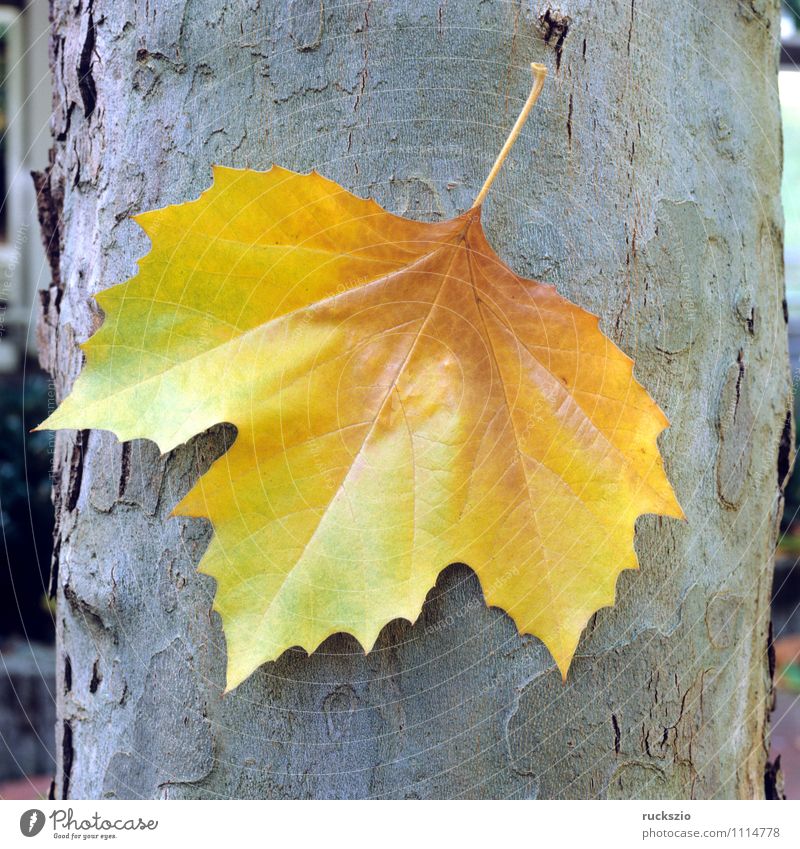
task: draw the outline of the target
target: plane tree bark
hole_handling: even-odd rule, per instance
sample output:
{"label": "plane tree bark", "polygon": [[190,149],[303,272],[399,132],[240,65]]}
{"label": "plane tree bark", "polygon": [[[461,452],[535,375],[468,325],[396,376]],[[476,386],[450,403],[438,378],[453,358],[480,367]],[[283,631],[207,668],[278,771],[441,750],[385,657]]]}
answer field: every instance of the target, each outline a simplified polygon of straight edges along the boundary
{"label": "plane tree bark", "polygon": [[60,433],[55,439],[54,499],[58,523],[52,581],[58,619],[58,797],[540,797],[757,797],[764,796],[771,683],[768,642],[772,560],[792,446],[779,193],[781,150],[777,92],[778,0],[665,4],[564,0],[560,3],[402,0],[260,2],[52,0],[53,164],[35,178],[54,282],[43,298],[39,348],[61,398],[82,366],[78,346],[101,322],[91,294],[131,275],[148,245],[130,215],[192,198],[209,185],[211,164],[317,170],[396,212],[430,221],[468,208],[530,88],[529,62],[547,63],[551,73],[538,105],[489,196],[483,215],[490,241],[515,271],[554,283],[568,298],[601,315],[603,329],[636,359],[636,374],[672,419],[660,444],[688,523],[646,516],[637,523],[641,571],[622,574],[616,607],[599,612],[588,628],[565,686],[540,642],[520,636],[502,611],[486,608],[474,575],[463,565],[443,572],[417,624],[393,622],[367,657],[349,637],[335,636],[311,657],[291,651],[224,696],[225,643],[212,603],[214,582],[194,572],[212,531],[204,521],[169,519],[169,510],[235,435],[222,426],[163,457],[150,442],[119,443],[106,432]]}

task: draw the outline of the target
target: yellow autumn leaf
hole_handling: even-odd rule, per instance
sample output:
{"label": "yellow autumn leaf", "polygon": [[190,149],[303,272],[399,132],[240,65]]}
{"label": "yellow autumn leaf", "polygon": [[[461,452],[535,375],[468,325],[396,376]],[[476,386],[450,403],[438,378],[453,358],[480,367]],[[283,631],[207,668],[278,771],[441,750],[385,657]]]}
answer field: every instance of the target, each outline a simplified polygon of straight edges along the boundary
{"label": "yellow autumn leaf", "polygon": [[215,535],[198,568],[217,580],[215,607],[222,617],[228,652],[228,689],[293,645],[312,651],[333,632],[349,632],[369,651],[385,624],[399,616],[413,622],[443,567],[463,561],[477,572],[487,603],[507,611],[521,632],[540,637],[565,675],[586,622],[601,607],[612,604],[619,571],[635,567],[634,522],[641,513],[683,516],[663,469],[656,439],[668,420],[632,375],[633,362],[599,331],[597,318],[559,296],[553,287],[518,277],[495,255],[482,232],[479,207],[444,223],[421,223],[398,217],[315,173],[301,175],[275,166],[266,172],[216,167],[212,187],[197,200],[137,216],[153,244],[133,279],[97,294],[106,322],[84,346],[87,364],[73,391],[42,427],[110,429],[122,440],[149,438],[165,452],[220,421],[237,426],[237,440],[176,507],[175,514],[210,518]]}

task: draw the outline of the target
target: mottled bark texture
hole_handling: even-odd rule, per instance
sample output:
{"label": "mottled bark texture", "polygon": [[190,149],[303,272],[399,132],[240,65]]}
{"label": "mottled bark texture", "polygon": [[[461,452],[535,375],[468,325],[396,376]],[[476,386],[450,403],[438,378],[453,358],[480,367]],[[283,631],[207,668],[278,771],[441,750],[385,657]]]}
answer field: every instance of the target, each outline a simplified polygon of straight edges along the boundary
{"label": "mottled bark texture", "polygon": [[530,87],[529,61],[546,62],[551,72],[539,104],[490,194],[483,217],[491,242],[515,271],[553,282],[564,295],[602,316],[602,326],[636,361],[636,373],[673,421],[660,443],[688,522],[640,518],[636,543],[642,569],[620,578],[617,605],[594,617],[565,685],[538,640],[520,636],[503,612],[485,607],[473,573],[459,565],[443,573],[417,624],[393,622],[366,658],[350,638],[335,636],[310,658],[297,650],[265,666],[234,692],[222,697],[226,647],[218,618],[210,612],[214,583],[194,570],[212,532],[205,522],[169,519],[169,510],[233,435],[223,426],[162,458],[147,441],[121,445],[108,433],[60,433],[56,440],[57,569],[59,696],[57,796],[62,797],[759,797],[765,794],[766,738],[771,689],[767,646],[772,557],[782,502],[780,485],[792,455],[779,193],[781,150],[776,84],[778,1],[561,0],[559,4],[465,0],[296,0],[217,3],[203,0],[53,0],[54,159],[39,181],[55,285],[43,296],[42,357],[63,397],[81,367],[78,345],[101,321],[90,295],[132,274],[148,244],[130,214],[196,197],[210,182],[211,163],[264,168],[274,161],[300,171],[314,168],[397,212],[429,221],[469,207]]}

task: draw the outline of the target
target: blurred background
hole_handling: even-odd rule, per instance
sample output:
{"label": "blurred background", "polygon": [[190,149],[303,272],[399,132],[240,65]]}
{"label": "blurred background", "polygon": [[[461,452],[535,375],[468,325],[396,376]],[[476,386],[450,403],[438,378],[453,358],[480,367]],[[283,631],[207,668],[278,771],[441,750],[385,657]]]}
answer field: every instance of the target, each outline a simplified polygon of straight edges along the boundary
{"label": "blurred background", "polygon": [[[54,682],[54,618],[48,591],[53,517],[50,501],[50,468],[53,434],[28,432],[48,414],[49,379],[38,367],[35,348],[36,291],[48,287],[49,273],[39,238],[35,195],[29,171],[44,169],[48,161],[51,95],[48,68],[48,0],[22,2],[0,4],[0,542],[0,798],[32,799],[47,795],[54,766],[55,687]],[[776,699],[772,722],[772,759],[780,758],[787,798],[800,799],[800,474],[798,470],[788,484],[781,538],[777,552],[773,600],[773,630],[776,666]],[[785,257],[791,358],[795,390],[796,424],[800,408],[800,0],[783,0],[780,87],[784,134],[783,200],[786,220]]]}
{"label": "blurred background", "polygon": [[47,793],[54,762],[54,621],[47,592],[53,519],[50,501],[50,434],[28,434],[47,408],[48,378],[38,367],[35,350],[35,306],[38,290],[49,285],[49,274],[40,240],[31,170],[40,170],[47,165],[50,144],[48,123],[51,107],[51,82],[48,69],[48,0],[0,4],[0,714],[0,798],[34,798]]}

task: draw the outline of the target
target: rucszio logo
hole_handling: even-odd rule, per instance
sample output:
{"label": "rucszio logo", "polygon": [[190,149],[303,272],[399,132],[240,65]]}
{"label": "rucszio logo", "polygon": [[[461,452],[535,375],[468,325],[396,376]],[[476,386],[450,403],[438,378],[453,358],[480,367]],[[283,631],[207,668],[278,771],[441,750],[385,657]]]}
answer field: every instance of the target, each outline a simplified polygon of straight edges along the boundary
{"label": "rucszio logo", "polygon": [[40,810],[36,809],[31,809],[24,812],[20,818],[20,829],[22,834],[26,836],[31,837],[38,835],[43,828],[46,820],[44,813]]}

